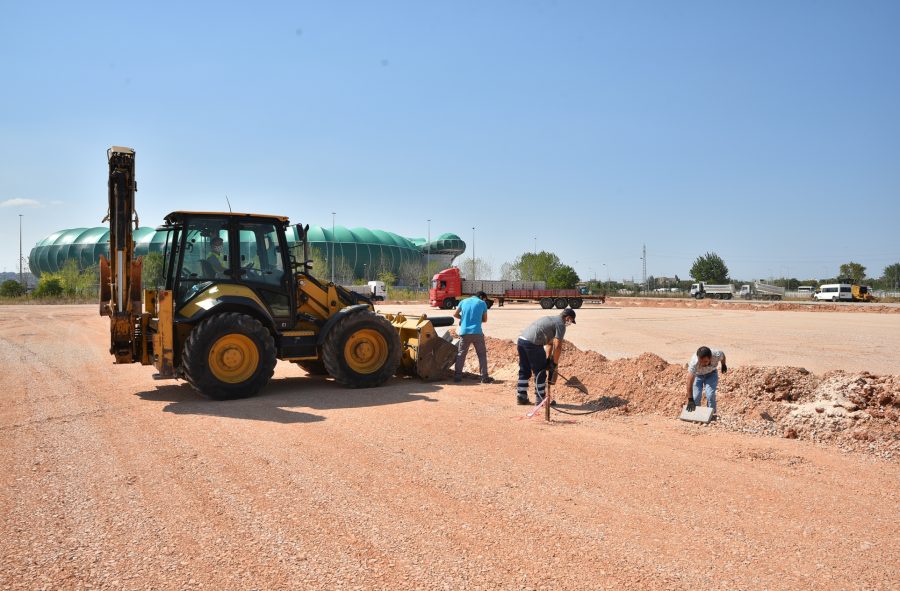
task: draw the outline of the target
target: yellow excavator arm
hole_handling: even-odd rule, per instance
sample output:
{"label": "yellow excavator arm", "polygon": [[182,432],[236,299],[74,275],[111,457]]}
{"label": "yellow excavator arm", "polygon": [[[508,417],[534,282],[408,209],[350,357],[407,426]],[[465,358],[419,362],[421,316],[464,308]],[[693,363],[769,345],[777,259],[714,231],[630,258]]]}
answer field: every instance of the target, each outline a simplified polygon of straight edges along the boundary
{"label": "yellow excavator arm", "polygon": [[109,258],[100,256],[100,316],[110,316],[111,347],[109,352],[114,355],[117,363],[132,363],[140,360],[143,347],[137,336],[141,311],[141,258],[134,259],[134,247],[133,234],[138,225],[138,219],[134,209],[136,188],[135,173],[135,151],[130,148],[113,146],[107,152],[109,166],[108,189],[109,208],[104,222],[109,221]]}

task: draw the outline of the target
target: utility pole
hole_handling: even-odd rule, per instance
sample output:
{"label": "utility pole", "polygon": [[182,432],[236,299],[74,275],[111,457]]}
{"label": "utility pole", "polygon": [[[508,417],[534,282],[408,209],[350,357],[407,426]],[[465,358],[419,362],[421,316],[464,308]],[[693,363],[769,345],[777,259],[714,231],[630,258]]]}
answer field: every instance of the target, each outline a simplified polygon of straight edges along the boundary
{"label": "utility pole", "polygon": [[20,221],[19,228],[19,281],[23,288],[24,289],[26,287],[24,281],[23,268],[22,245],[22,222],[23,214],[19,214]]}
{"label": "utility pole", "polygon": [[335,217],[336,213],[332,211],[332,253],[331,278],[331,282],[334,283],[335,277],[335,262],[336,254],[335,249],[336,245],[335,228]]}
{"label": "utility pole", "polygon": [[642,251],[642,290],[645,291],[647,290],[647,283],[646,260],[646,246],[644,243]]}
{"label": "utility pole", "polygon": [[426,267],[425,274],[427,282],[430,282],[430,276],[429,278],[430,270],[430,225],[431,219],[427,219],[427,244]]}

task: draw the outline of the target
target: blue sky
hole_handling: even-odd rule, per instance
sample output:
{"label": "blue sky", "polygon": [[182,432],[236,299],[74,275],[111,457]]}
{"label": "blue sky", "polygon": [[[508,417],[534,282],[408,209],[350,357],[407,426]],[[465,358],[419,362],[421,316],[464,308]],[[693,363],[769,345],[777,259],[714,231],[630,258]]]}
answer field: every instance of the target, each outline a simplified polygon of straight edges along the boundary
{"label": "blue sky", "polygon": [[143,225],[155,225],[175,209],[224,210],[226,194],[235,210],[288,215],[296,222],[330,225],[334,210],[338,225],[380,228],[411,237],[433,236],[452,231],[471,244],[474,226],[476,254],[495,268],[534,248],[552,251],[584,277],[641,278],[641,246],[646,243],[648,275],[686,277],[695,257],[711,250],[722,256],[735,278],[828,277],[850,259],[866,266],[871,277],[900,259],[900,3],[872,1],[710,2],[277,2],[29,3],[10,0],[0,9],[0,270],[17,271],[19,214],[23,214],[24,250],[58,229],[99,225],[106,208],[106,148],[122,144],[137,149],[138,209]]}

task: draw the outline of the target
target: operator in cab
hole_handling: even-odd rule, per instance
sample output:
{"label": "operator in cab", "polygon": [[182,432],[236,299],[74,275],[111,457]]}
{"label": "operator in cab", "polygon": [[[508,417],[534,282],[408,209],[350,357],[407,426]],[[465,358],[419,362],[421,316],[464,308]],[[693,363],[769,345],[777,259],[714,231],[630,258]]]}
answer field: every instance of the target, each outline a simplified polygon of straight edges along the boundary
{"label": "operator in cab", "polygon": [[224,272],[227,267],[224,261],[224,243],[221,237],[214,237],[211,242],[211,250],[206,260],[207,261],[212,272],[216,278],[221,278],[225,276]]}

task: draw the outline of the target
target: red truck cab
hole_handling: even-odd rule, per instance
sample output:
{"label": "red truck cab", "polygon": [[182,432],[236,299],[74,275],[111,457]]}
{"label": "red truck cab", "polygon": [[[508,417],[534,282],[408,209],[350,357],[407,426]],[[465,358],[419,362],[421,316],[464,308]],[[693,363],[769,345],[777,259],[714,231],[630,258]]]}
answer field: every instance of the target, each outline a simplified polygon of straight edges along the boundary
{"label": "red truck cab", "polygon": [[451,309],[455,307],[462,293],[462,280],[460,270],[456,267],[453,267],[440,271],[433,276],[431,287],[429,291],[430,301],[430,306],[445,309]]}

